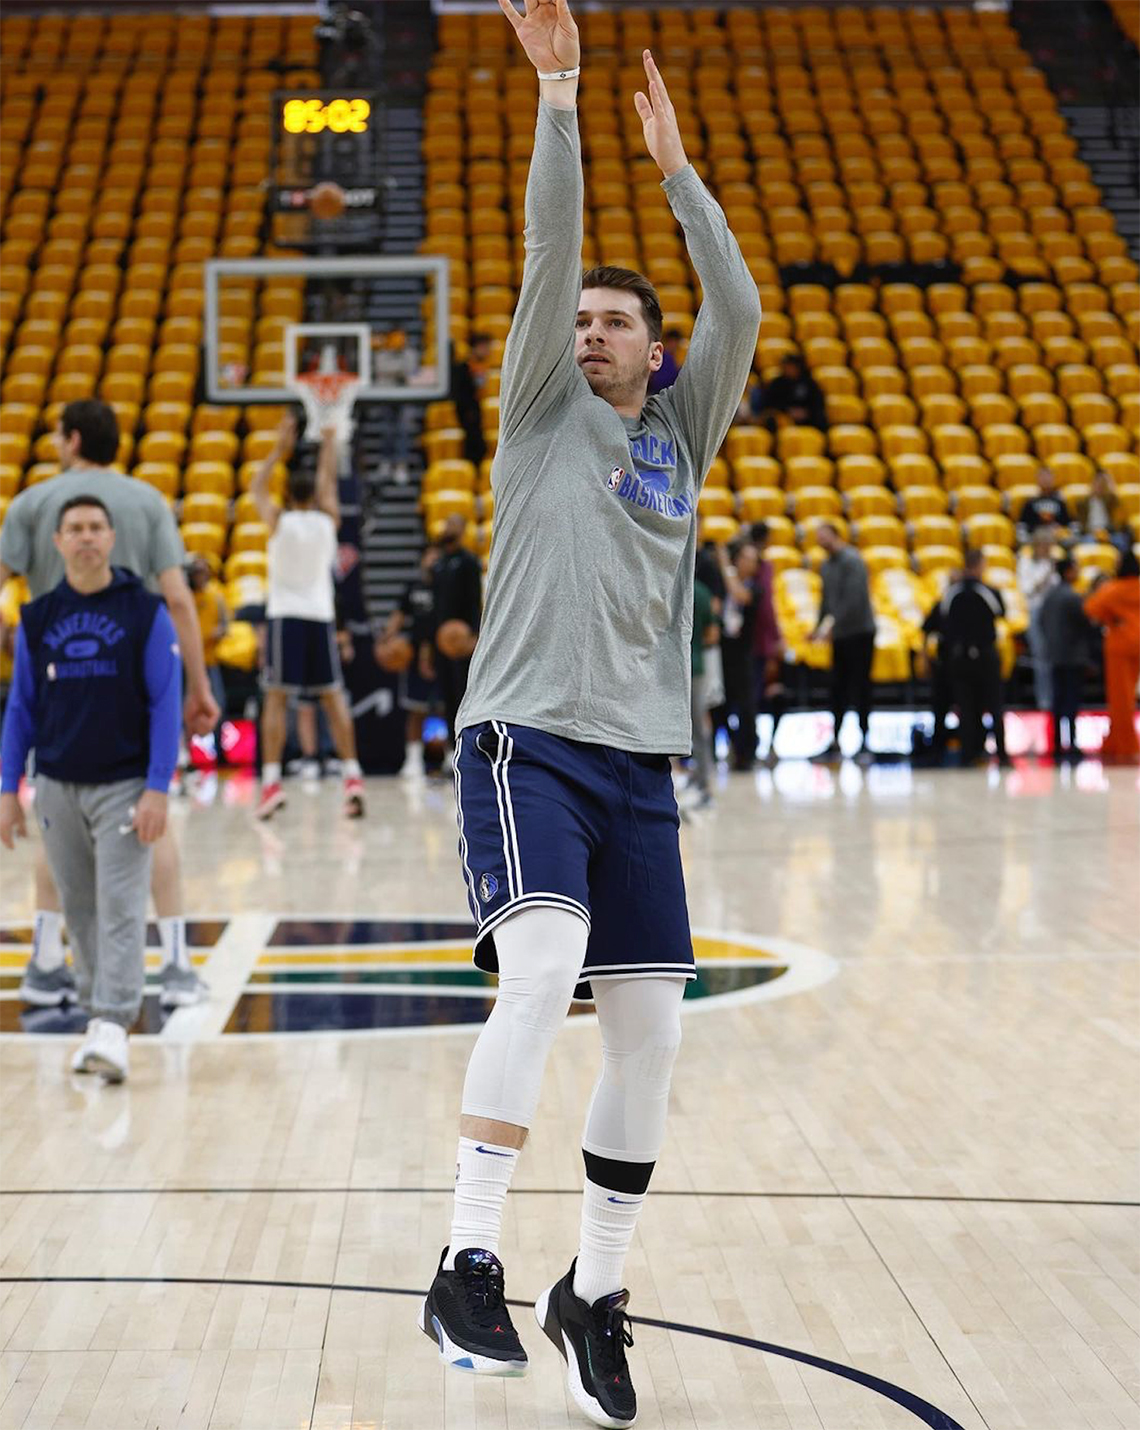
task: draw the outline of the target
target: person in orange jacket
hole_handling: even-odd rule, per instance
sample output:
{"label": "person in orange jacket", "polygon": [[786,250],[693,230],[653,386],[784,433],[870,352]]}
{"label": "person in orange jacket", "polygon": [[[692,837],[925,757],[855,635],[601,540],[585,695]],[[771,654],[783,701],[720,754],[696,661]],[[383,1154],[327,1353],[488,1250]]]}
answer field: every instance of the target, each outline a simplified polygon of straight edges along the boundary
{"label": "person in orange jacket", "polygon": [[1109,732],[1101,748],[1101,759],[1115,763],[1136,763],[1140,755],[1135,725],[1137,683],[1140,678],[1140,564],[1132,550],[1121,554],[1115,578],[1104,582],[1084,600],[1084,608],[1088,617],[1104,629],[1105,684],[1110,723]]}

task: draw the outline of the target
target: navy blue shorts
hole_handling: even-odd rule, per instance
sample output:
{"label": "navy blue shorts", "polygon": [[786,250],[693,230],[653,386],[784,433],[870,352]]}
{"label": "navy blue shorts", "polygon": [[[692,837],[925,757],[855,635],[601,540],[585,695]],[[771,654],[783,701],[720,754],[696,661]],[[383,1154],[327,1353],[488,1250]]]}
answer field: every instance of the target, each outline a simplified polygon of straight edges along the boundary
{"label": "navy blue shorts", "polygon": [[261,682],[266,690],[283,690],[299,694],[317,693],[339,688],[344,684],[336,641],[336,632],[334,623],[291,617],[276,617],[268,620],[265,664]]}
{"label": "navy blue shorts", "polygon": [[668,756],[634,754],[562,738],[532,728],[493,721],[463,729],[456,743],[455,769],[460,851],[471,910],[479,926],[473,960],[482,970],[498,972],[493,930],[514,912],[529,907],[563,908],[581,917],[590,929],[582,980],[575,997],[590,998],[589,978],[696,977],[679,845],[679,820]]}

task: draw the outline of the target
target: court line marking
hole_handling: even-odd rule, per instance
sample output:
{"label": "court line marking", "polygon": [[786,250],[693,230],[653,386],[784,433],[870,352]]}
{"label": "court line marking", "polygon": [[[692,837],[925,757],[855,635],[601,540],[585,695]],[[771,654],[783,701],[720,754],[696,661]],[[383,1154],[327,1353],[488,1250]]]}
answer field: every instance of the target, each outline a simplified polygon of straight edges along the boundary
{"label": "court line marking", "polygon": [[[1140,1210],[1140,1201],[1087,1198],[1059,1198],[984,1196],[829,1191],[654,1189],[654,1198],[669,1197],[861,1201],[946,1204],[1073,1207]],[[298,1187],[264,1186],[110,1187],[103,1185],[96,1187],[50,1188],[0,1188],[0,1197],[94,1196],[237,1195],[453,1195],[454,1186],[389,1187],[367,1186],[302,1186]],[[511,1196],[581,1196],[582,1188],[511,1188]]]}
{"label": "court line marking", "polygon": [[277,914],[246,913],[232,916],[203,966],[198,970],[210,988],[210,997],[201,1003],[173,1011],[154,1040],[159,1043],[182,1042],[197,1042],[220,1037],[249,980],[256,963],[279,919]]}
{"label": "court line marking", "polygon": [[[907,1410],[931,1430],[964,1430],[960,1423],[918,1395],[873,1375],[805,1352],[725,1331],[655,1318],[631,1316],[633,1324],[675,1333],[691,1335],[782,1357],[837,1376],[878,1394]],[[302,1290],[334,1293],[338,1292],[423,1298],[427,1292],[421,1289],[333,1283],[315,1283],[238,1278],[111,1276],[0,1276],[1,1284],[82,1284],[181,1285]],[[529,1309],[534,1302],[508,1298],[507,1305]]]}

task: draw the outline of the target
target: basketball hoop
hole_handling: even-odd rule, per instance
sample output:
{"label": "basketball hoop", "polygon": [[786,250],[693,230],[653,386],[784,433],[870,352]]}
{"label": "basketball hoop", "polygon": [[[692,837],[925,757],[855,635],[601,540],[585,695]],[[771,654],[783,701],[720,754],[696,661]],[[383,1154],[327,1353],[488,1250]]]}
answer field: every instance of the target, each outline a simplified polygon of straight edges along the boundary
{"label": "basketball hoop", "polygon": [[348,372],[314,372],[301,373],[288,380],[288,385],[298,396],[304,406],[306,414],[305,440],[319,442],[324,429],[331,426],[336,430],[338,444],[349,442],[355,426],[350,415],[362,382],[356,374]]}

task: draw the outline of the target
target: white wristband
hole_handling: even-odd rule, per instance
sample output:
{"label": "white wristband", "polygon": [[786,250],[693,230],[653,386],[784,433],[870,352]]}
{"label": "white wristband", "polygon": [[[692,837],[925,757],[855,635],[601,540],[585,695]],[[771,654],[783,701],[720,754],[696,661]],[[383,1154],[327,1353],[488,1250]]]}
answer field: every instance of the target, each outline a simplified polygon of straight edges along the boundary
{"label": "white wristband", "polygon": [[560,81],[574,78],[580,75],[580,66],[575,68],[549,73],[544,73],[538,72],[538,77],[540,81]]}

